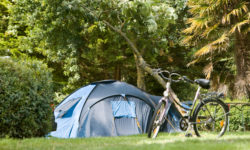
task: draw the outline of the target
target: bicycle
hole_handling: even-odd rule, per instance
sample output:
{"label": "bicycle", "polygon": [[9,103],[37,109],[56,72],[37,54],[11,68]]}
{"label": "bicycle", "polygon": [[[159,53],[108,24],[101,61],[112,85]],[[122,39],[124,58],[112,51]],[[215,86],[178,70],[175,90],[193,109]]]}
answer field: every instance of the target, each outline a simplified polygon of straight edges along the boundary
{"label": "bicycle", "polygon": [[[152,118],[149,125],[148,132],[148,138],[156,138],[161,127],[167,118],[166,112],[168,105],[169,101],[171,101],[177,109],[181,116],[181,119],[179,125],[180,129],[184,131],[186,130],[186,136],[193,136],[189,132],[193,129],[195,133],[198,137],[206,135],[207,133],[211,133],[215,134],[219,137],[223,136],[225,132],[228,125],[228,121],[229,109],[227,105],[220,99],[224,95],[215,92],[204,94],[205,98],[202,98],[200,92],[201,88],[208,89],[210,88],[210,81],[205,79],[201,79],[191,80],[185,76],[181,76],[180,74],[176,73],[170,73],[169,71],[165,70],[158,69],[154,69],[154,72],[159,74],[163,79],[167,81],[166,85],[166,89],[163,94],[163,96],[160,100],[155,110]],[[172,92],[171,85],[172,82],[178,82],[183,81],[192,84],[197,84],[198,88],[193,101],[191,107],[188,108],[181,105],[179,100],[177,96],[171,94],[170,89]],[[189,113],[185,114],[182,110],[183,109]],[[165,74],[169,74],[167,78]],[[201,101],[198,103],[197,101]]]}

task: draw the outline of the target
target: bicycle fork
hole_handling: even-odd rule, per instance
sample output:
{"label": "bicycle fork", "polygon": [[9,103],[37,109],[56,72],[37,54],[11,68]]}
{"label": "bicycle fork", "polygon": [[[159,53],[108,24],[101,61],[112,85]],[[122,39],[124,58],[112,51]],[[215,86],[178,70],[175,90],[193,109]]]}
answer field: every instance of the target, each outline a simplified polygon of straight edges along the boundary
{"label": "bicycle fork", "polygon": [[[156,133],[154,132],[158,133],[162,124],[164,123],[165,119],[165,114],[168,107],[168,104],[167,99],[163,98],[159,101],[161,102],[162,100],[165,104],[165,107],[163,111],[164,112],[158,112],[160,113],[159,120],[158,118],[157,122],[153,123],[157,126],[156,129],[152,132]],[[157,134],[153,134],[153,137],[151,138],[156,138]]]}

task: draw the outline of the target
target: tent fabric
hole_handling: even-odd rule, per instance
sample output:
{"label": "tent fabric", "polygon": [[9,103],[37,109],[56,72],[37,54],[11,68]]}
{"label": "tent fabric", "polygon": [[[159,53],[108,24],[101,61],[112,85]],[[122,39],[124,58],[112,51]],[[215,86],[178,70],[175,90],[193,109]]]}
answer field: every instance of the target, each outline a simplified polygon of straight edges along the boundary
{"label": "tent fabric", "polygon": [[77,132],[79,125],[78,118],[79,120],[80,113],[83,106],[88,96],[95,86],[96,85],[89,85],[87,86],[82,88],[77,91],[65,99],[55,110],[60,109],[61,106],[66,103],[72,99],[79,97],[81,97],[81,100],[75,105],[71,109],[71,111],[69,111],[66,113],[71,115],[66,115],[65,113],[64,117],[60,118],[56,118],[59,114],[59,112],[55,111],[54,110],[55,121],[57,124],[57,130],[53,132],[51,132],[51,136],[62,138],[68,138],[77,137]]}
{"label": "tent fabric", "polygon": [[77,104],[80,100],[82,98],[79,98],[81,97],[70,100],[69,101],[65,103],[61,106],[56,109],[55,112],[59,114],[58,115],[54,117],[56,118],[60,118],[64,116],[66,114],[68,115],[73,113],[74,108],[76,108],[73,106],[77,105]]}
{"label": "tent fabric", "polygon": [[117,101],[111,101],[112,108],[113,112],[113,116],[116,118],[120,117],[135,118],[136,118],[135,109],[135,102],[133,101],[129,101],[119,100]]}
{"label": "tent fabric", "polygon": [[127,99],[128,99],[135,104],[135,117],[125,117],[127,116],[120,117],[116,117],[113,115],[112,104],[111,106],[111,101],[115,101],[119,102],[121,98],[121,96],[113,96],[115,97],[110,97],[105,99],[101,101],[90,109],[86,110],[85,115],[80,119],[84,120],[84,122],[80,122],[81,126],[79,130],[79,132],[78,137],[82,137],[105,136],[117,136],[124,135],[137,134],[141,133],[137,124],[137,120],[144,133],[146,132],[147,125],[148,121],[151,111],[151,107],[147,104],[141,100],[135,97],[132,97],[128,96]]}
{"label": "tent fabric", "polygon": [[116,132],[117,136],[122,136],[126,135],[139,134],[141,133],[140,129],[137,124],[137,122],[135,118],[115,118],[114,122],[115,120]]}
{"label": "tent fabric", "polygon": [[[160,96],[153,96],[127,83],[113,80],[105,80],[92,83],[77,90],[62,101],[56,108],[54,112],[55,120],[57,127],[56,131],[51,132],[50,135],[54,137],[65,138],[90,137],[103,136],[119,136],[146,133],[150,119],[157,104],[161,98]],[[179,119],[178,112],[175,112],[175,108],[169,103],[169,110],[167,114],[173,123],[174,124],[178,124]],[[174,130],[166,124],[162,130],[170,132]]]}

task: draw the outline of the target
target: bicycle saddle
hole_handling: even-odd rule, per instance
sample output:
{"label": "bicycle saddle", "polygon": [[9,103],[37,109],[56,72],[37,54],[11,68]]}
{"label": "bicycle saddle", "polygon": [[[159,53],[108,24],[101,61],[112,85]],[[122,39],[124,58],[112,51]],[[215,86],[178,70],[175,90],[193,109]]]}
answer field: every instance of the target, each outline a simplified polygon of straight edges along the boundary
{"label": "bicycle saddle", "polygon": [[199,84],[202,88],[207,89],[211,88],[210,87],[210,81],[205,79],[197,79],[196,78],[195,83]]}

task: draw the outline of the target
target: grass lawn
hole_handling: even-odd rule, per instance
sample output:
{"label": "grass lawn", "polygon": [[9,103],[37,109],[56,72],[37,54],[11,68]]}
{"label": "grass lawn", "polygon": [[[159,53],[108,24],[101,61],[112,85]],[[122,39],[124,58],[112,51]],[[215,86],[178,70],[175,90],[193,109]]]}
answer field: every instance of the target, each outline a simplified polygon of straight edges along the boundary
{"label": "grass lawn", "polygon": [[147,138],[145,134],[143,135],[130,136],[116,137],[107,137],[72,139],[65,139],[49,138],[51,139],[43,138],[35,138],[19,140],[17,139],[0,139],[0,150],[28,150],[32,149],[37,150],[52,150],[56,149],[61,150],[74,150],[101,149],[105,149],[110,150],[114,149],[119,150],[133,149],[148,150],[158,150],[162,149],[167,150],[213,150],[250,150],[250,132],[228,132],[221,138],[217,138],[210,136],[199,138],[195,136],[190,138],[186,138],[183,133],[176,134],[170,134],[166,133],[160,134],[157,138],[153,140]]}

